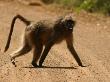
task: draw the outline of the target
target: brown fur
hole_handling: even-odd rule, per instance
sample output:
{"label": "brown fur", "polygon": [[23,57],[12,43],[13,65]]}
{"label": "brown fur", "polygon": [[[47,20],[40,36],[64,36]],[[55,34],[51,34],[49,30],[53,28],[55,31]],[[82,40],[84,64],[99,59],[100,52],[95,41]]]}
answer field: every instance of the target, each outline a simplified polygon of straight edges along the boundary
{"label": "brown fur", "polygon": [[[15,52],[11,54],[11,59],[13,64],[15,64],[14,60],[15,58],[23,55],[27,53],[31,50],[33,49],[33,57],[32,64],[34,67],[38,67],[38,65],[36,64],[39,58],[40,58],[39,65],[41,67],[49,51],[54,44],[59,43],[63,40],[66,40],[67,46],[67,47],[72,54],[73,56],[76,60],[78,64],[78,65],[83,67],[82,63],[75,50],[73,44],[73,33],[72,35],[74,24],[75,26],[75,21],[70,17],[65,17],[67,16],[59,18],[54,24],[50,25],[49,26],[49,22],[45,20],[40,21],[35,23],[33,23],[30,21],[29,21],[20,15],[16,15],[13,20],[11,26],[11,28],[7,44],[5,50],[6,52],[9,47],[11,38],[11,37],[13,30],[14,24],[16,19],[18,18],[26,24],[27,26],[25,30],[24,38],[23,43],[23,44],[22,48]],[[44,52],[43,50],[43,46],[45,46]],[[42,52],[42,56],[41,54]],[[41,59],[40,57],[41,55]]]}

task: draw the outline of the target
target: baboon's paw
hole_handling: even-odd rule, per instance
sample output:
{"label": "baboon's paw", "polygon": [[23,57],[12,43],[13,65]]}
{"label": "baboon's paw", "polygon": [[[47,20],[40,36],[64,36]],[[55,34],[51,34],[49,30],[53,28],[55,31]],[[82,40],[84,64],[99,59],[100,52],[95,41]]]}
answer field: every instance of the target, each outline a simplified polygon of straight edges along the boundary
{"label": "baboon's paw", "polygon": [[92,66],[90,64],[88,65],[83,65],[80,67],[87,67]]}
{"label": "baboon's paw", "polygon": [[89,65],[82,65],[79,67],[87,67],[91,65]]}
{"label": "baboon's paw", "polygon": [[36,63],[32,62],[31,64],[36,68],[39,67]]}
{"label": "baboon's paw", "polygon": [[83,67],[88,67],[86,66],[80,66]]}
{"label": "baboon's paw", "polygon": [[39,62],[39,67],[44,67],[41,65],[43,64]]}
{"label": "baboon's paw", "polygon": [[14,66],[17,67],[17,65],[15,63],[15,59],[13,58],[11,58],[11,61]]}

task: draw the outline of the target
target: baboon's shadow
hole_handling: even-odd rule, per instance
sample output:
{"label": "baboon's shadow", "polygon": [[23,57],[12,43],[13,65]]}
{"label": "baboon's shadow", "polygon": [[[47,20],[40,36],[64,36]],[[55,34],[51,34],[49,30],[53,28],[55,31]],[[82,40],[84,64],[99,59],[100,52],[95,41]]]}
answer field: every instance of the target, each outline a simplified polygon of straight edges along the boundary
{"label": "baboon's shadow", "polygon": [[75,67],[55,67],[47,66],[44,66],[40,67],[21,67],[23,68],[27,68],[38,69],[42,69],[40,68],[45,69],[78,69]]}

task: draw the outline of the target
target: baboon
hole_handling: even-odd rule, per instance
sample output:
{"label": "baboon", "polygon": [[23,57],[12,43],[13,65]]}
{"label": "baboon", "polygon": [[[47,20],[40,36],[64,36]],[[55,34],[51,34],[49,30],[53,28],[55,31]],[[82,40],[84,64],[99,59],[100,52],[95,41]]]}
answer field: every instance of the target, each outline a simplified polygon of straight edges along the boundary
{"label": "baboon", "polygon": [[[67,47],[77,62],[79,66],[84,67],[82,64],[82,63],[74,48],[73,43],[73,36],[72,31],[73,33],[73,28],[75,25],[76,21],[73,20],[71,16],[67,16],[61,17],[56,21],[55,22],[55,23],[49,26],[48,21],[44,20],[39,21],[35,23],[31,22],[33,21],[28,21],[27,19],[22,16],[18,14],[19,15],[14,16],[13,21],[12,19],[11,27],[7,42],[5,49],[5,51],[7,51],[9,47],[10,43],[13,30],[15,22],[17,18],[21,20],[26,26],[23,39],[23,43],[22,47],[18,50],[11,54],[11,60],[14,65],[15,63],[15,58],[23,55],[27,53],[31,50],[33,50],[33,57],[32,62],[31,64],[35,67],[42,67],[42,65],[49,51],[54,44],[58,44],[59,43],[63,40],[65,40],[67,44]],[[38,59],[39,61],[39,65],[37,65]],[[43,46],[45,46],[44,50],[43,51]]]}

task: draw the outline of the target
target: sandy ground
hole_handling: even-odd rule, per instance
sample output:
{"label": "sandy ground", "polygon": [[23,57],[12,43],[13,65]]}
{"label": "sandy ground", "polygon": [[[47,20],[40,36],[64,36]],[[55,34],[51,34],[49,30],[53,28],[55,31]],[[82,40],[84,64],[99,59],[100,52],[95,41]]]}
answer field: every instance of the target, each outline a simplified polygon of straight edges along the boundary
{"label": "sandy ground", "polygon": [[28,6],[20,3],[12,2],[8,2],[0,1],[0,82],[110,82],[110,18],[108,17],[99,17],[91,15],[86,13],[80,14],[75,14],[74,17],[77,22],[77,24],[74,30],[74,42],[75,48],[81,59],[84,65],[88,66],[83,68],[78,66],[76,62],[68,50],[67,50],[65,42],[63,42],[59,45],[55,45],[51,50],[43,65],[47,67],[43,68],[32,68],[31,64],[30,63],[32,59],[32,52],[29,53],[23,56],[16,59],[18,67],[15,67],[11,64],[9,54],[13,52],[12,51],[17,49],[21,45],[21,41],[20,41],[25,25],[21,22],[18,20],[16,23],[10,48],[9,49],[6,53],[3,52],[7,39],[8,34],[9,32],[11,21],[13,17],[14,16],[19,13],[20,14],[31,20],[35,20],[34,21],[42,19],[50,19],[54,18],[54,20],[57,16],[57,14],[53,12],[48,11],[48,8],[45,9],[45,8],[39,5],[37,6]]}

